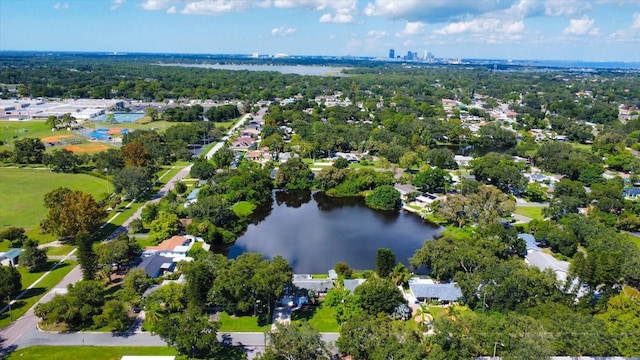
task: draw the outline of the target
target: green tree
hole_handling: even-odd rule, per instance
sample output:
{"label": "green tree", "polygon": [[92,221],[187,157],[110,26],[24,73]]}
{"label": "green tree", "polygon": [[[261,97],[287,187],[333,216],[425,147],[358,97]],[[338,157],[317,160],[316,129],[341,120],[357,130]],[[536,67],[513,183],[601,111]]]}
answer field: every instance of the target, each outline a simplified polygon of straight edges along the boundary
{"label": "green tree", "polygon": [[21,280],[21,275],[17,268],[13,266],[0,266],[0,298],[3,302],[9,296],[15,294],[20,291],[22,287]]}
{"label": "green tree", "polygon": [[95,200],[91,195],[78,190],[72,190],[65,188],[59,188],[46,194],[44,198],[45,207],[49,210],[45,222],[45,230],[63,237],[74,237],[81,232],[92,233],[98,229],[102,223],[105,216],[106,212]]}
{"label": "green tree", "polygon": [[334,162],[332,166],[335,168],[340,169],[345,169],[349,167],[349,161],[346,159],[342,157],[338,157]]}
{"label": "green tree", "polygon": [[344,279],[350,279],[353,274],[353,270],[345,263],[343,262],[339,262],[334,265],[334,269],[336,272],[338,276]]}
{"label": "green tree", "polygon": [[383,185],[375,188],[366,198],[366,202],[367,206],[375,209],[384,210],[392,210],[399,209],[402,204],[400,194],[393,186],[389,185]]}
{"label": "green tree", "polygon": [[423,192],[445,192],[447,186],[451,184],[452,179],[450,174],[446,171],[439,168],[430,168],[415,175],[413,180],[413,184]]}
{"label": "green tree", "polygon": [[130,327],[131,323],[127,307],[122,301],[115,299],[106,302],[102,309],[102,313],[93,317],[93,321],[96,326],[101,327],[107,326],[116,331],[125,331]]}
{"label": "green tree", "polygon": [[326,343],[322,340],[321,334],[305,321],[298,325],[290,325],[276,324],[275,329],[271,331],[266,331],[265,336],[268,340],[268,344],[265,353],[258,359],[281,359],[285,360],[292,359],[307,359],[311,360],[322,359],[331,359],[331,354],[329,348]]}
{"label": "green tree", "polygon": [[79,156],[68,150],[64,149],[56,149],[50,154],[45,154],[43,157],[43,163],[48,166],[49,166],[54,170],[65,172],[76,171],[77,166],[81,164],[81,160]]}
{"label": "green tree", "polygon": [[420,360],[428,358],[428,351],[421,334],[400,322],[392,322],[386,319],[363,315],[350,319],[340,327],[340,335],[336,344],[341,354],[350,355],[352,359],[358,360],[377,359],[375,360],[394,359]]}
{"label": "green tree", "polygon": [[158,110],[154,107],[146,107],[144,110],[144,114],[151,119],[152,122],[158,120]]}
{"label": "green tree", "polygon": [[78,250],[78,261],[80,266],[82,270],[84,280],[93,280],[96,278],[96,274],[98,270],[98,257],[94,251],[93,242],[92,238],[86,232],[82,232],[77,234],[75,239]]}
{"label": "green tree", "polygon": [[189,308],[186,312],[182,313],[172,314],[160,320],[157,326],[154,327],[157,334],[171,346],[175,348],[181,354],[186,355],[191,358],[216,358],[218,353],[221,351],[221,346],[217,338],[217,333],[220,327],[219,323],[209,321],[208,316],[201,314],[200,311],[194,308]]}
{"label": "green tree", "polygon": [[47,266],[47,262],[48,260],[45,249],[39,249],[37,241],[31,240],[27,240],[25,244],[25,248],[20,256],[20,266],[27,268],[31,272],[38,272],[43,271]]}
{"label": "green tree", "polygon": [[149,226],[149,240],[153,242],[158,243],[170,237],[179,233],[179,229],[180,223],[178,218],[176,214],[161,211],[158,218],[152,222]]}
{"label": "green tree", "polygon": [[128,272],[124,279],[124,288],[129,289],[139,295],[142,295],[147,288],[148,288],[150,284],[150,280],[144,269],[140,268],[136,268]]}
{"label": "green tree", "polygon": [[387,248],[380,248],[377,250],[376,265],[376,272],[380,278],[388,278],[396,264],[396,257],[392,250]]}
{"label": "green tree", "polygon": [[629,288],[626,291],[611,298],[607,303],[606,311],[596,317],[604,321],[606,331],[614,340],[615,345],[617,349],[616,353],[626,357],[636,357],[640,356],[640,337],[638,332],[640,328],[640,292]]}
{"label": "green tree", "polygon": [[0,242],[6,240],[11,242],[11,247],[22,247],[22,244],[27,240],[27,236],[25,234],[25,228],[10,226],[0,231]]}
{"label": "green tree", "polygon": [[363,284],[359,286],[355,289],[355,295],[359,297],[358,301],[361,307],[371,316],[375,316],[379,313],[391,314],[396,306],[405,302],[404,298],[400,291],[397,287],[391,280],[373,277],[369,279]]}
{"label": "green tree", "polygon": [[295,157],[290,159],[286,163],[281,164],[276,174],[275,181],[276,187],[291,190],[303,190],[310,189],[312,185],[312,181],[314,176],[307,164],[303,162],[301,158]]}
{"label": "green tree", "polygon": [[45,151],[45,147],[39,138],[22,138],[14,141],[14,162],[21,164],[35,164],[42,163],[43,155]]}
{"label": "green tree", "polygon": [[120,192],[124,190],[131,199],[135,199],[141,196],[146,191],[152,187],[153,175],[148,168],[140,167],[126,167],[119,170],[115,170],[113,173],[113,183],[115,192]]}

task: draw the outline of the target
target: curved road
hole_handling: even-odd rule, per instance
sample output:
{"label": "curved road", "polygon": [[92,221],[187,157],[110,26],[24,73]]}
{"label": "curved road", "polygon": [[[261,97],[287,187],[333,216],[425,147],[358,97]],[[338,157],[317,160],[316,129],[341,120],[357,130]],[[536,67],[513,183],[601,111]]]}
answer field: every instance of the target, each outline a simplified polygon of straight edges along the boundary
{"label": "curved road", "polygon": [[[120,336],[116,336],[110,333],[71,333],[63,334],[42,332],[37,329],[39,318],[34,315],[34,308],[38,303],[50,301],[55,294],[66,292],[67,285],[78,282],[82,277],[81,269],[78,265],[48,293],[44,296],[20,318],[5,328],[0,329],[0,358],[20,347],[39,345],[75,345],[118,346],[122,345],[149,346],[167,345],[159,337],[144,333],[134,333]],[[115,238],[119,233],[126,231],[127,227],[133,219],[139,218],[142,210],[146,204],[157,202],[175,187],[176,183],[188,175],[192,164],[183,169],[164,185],[152,199],[142,206],[107,238],[107,240]],[[247,121],[251,114],[246,114],[226,133],[230,136]],[[233,334],[234,342],[236,337],[240,338],[239,343],[247,344],[257,342],[251,335]],[[225,142],[219,142],[205,155],[209,159],[224,146]],[[258,116],[262,116],[265,110],[261,109]],[[264,344],[264,338],[257,345]],[[73,254],[74,250],[68,256]]]}

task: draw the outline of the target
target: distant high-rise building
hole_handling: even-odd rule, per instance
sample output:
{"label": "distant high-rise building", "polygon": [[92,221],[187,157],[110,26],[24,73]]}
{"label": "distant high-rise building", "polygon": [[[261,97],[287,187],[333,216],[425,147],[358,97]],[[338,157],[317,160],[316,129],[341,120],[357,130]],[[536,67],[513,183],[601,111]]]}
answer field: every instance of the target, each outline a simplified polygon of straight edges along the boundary
{"label": "distant high-rise building", "polygon": [[428,52],[429,51],[425,50],[424,49],[423,56],[422,60],[427,60],[428,58]]}
{"label": "distant high-rise building", "polygon": [[395,57],[395,51],[394,49],[390,49],[389,52],[389,58],[394,59]]}
{"label": "distant high-rise building", "polygon": [[406,60],[413,60],[414,58],[414,53],[410,51],[407,52]]}

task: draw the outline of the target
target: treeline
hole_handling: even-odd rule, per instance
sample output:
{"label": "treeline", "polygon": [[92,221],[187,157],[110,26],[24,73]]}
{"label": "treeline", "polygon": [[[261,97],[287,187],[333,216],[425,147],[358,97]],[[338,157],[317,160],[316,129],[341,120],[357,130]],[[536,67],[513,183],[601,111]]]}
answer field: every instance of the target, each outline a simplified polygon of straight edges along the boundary
{"label": "treeline", "polygon": [[217,122],[223,122],[231,120],[236,118],[240,116],[240,112],[237,106],[231,104],[229,105],[215,106],[208,109],[205,113],[206,118],[210,121]]}

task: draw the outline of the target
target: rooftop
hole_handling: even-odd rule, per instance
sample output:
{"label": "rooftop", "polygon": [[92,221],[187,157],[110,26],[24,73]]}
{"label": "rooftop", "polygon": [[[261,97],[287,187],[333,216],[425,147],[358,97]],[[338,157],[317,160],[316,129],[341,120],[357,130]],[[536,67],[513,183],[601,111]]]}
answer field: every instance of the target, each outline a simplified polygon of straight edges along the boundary
{"label": "rooftop", "polygon": [[464,296],[456,283],[432,284],[417,282],[410,282],[409,287],[416,298],[437,299],[444,301],[455,301]]}
{"label": "rooftop", "polygon": [[180,236],[176,235],[162,242],[156,246],[149,246],[145,248],[145,250],[168,251],[173,251],[177,247],[186,245],[192,240],[184,236]]}

